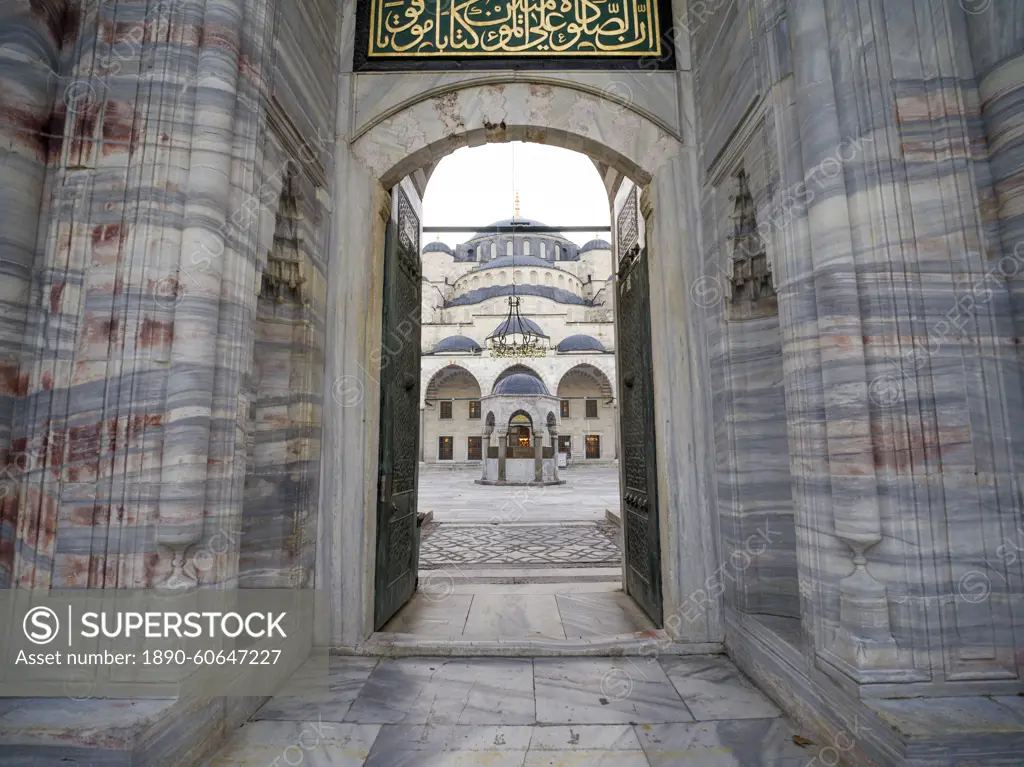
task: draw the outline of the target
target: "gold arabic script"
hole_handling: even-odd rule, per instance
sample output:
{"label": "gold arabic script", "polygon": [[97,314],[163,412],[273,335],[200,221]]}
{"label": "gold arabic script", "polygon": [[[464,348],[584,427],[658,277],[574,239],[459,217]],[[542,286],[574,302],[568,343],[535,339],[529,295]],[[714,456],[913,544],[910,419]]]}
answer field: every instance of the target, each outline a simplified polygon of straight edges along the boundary
{"label": "gold arabic script", "polygon": [[656,0],[369,0],[371,7],[369,55],[373,57],[402,56],[410,57],[435,56],[661,56],[661,42]]}

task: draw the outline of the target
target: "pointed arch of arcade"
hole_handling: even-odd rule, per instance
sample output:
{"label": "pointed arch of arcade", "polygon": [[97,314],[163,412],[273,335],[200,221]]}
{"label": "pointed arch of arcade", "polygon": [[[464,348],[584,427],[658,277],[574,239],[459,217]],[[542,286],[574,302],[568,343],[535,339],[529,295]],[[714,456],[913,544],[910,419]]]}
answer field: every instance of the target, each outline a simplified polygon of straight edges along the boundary
{"label": "pointed arch of arcade", "polygon": [[564,373],[559,380],[556,391],[558,396],[561,396],[563,385],[567,380],[574,378],[578,378],[588,379],[597,385],[602,396],[610,398],[614,398],[614,390],[610,380],[604,371],[593,365],[586,363],[580,363]]}
{"label": "pointed arch of arcade", "polygon": [[440,369],[432,375],[424,389],[423,396],[424,400],[428,400],[437,399],[440,387],[453,380],[462,377],[467,377],[471,379],[476,388],[476,396],[479,397],[482,391],[479,381],[475,375],[466,368],[456,364],[451,364]]}

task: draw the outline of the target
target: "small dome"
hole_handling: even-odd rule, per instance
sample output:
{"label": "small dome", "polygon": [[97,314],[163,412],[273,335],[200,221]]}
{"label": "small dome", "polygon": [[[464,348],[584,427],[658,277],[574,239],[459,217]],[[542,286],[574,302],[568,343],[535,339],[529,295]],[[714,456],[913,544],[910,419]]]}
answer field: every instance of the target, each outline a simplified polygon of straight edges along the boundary
{"label": "small dome", "polygon": [[582,246],[578,252],[583,253],[593,250],[611,250],[611,244],[603,239],[596,238],[589,241]]}
{"label": "small dome", "polygon": [[597,352],[602,353],[606,351],[601,342],[597,339],[591,336],[582,334],[576,334],[563,339],[556,347],[558,352]]}
{"label": "small dome", "polygon": [[522,255],[510,256],[505,255],[482,263],[478,270],[499,268],[530,267],[559,268],[553,266],[551,262],[545,260],[538,257]]}
{"label": "small dome", "polygon": [[497,395],[548,395],[548,391],[542,380],[528,373],[515,373],[504,378],[495,385],[493,393]]}
{"label": "small dome", "polygon": [[501,334],[518,333],[522,334],[528,332],[539,336],[545,338],[549,337],[536,323],[527,318],[519,317],[520,318],[513,317],[502,322],[492,333],[489,338]]}
{"label": "small dome", "polygon": [[423,249],[422,253],[442,252],[453,256],[453,252],[449,246],[443,242],[439,241],[435,241],[427,244]]}
{"label": "small dome", "polygon": [[454,352],[473,353],[479,352],[483,349],[474,340],[466,336],[458,335],[454,335],[445,338],[438,342],[431,353],[435,354],[440,353],[450,353]]}

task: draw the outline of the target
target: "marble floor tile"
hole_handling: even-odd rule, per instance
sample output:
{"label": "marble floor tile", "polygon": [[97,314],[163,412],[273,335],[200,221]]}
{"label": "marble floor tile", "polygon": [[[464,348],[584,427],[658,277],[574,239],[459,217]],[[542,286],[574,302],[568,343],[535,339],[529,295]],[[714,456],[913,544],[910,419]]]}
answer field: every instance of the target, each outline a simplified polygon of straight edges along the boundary
{"label": "marble floor tile", "polygon": [[383,632],[407,633],[419,636],[441,638],[462,636],[474,597],[470,594],[450,594],[446,587],[443,591],[435,589],[415,593],[412,598],[383,628]]}
{"label": "marble floor tile", "polygon": [[687,706],[698,721],[718,719],[757,719],[778,717],[783,714],[766,696],[755,688],[741,673],[732,662],[723,656],[663,656],[659,662]]}
{"label": "marble floor tile", "polygon": [[650,767],[638,738],[630,725],[583,725],[579,726],[535,726],[525,764],[528,767]]}
{"label": "marble floor tile", "polygon": [[463,638],[483,639],[544,638],[565,639],[555,595],[482,594],[474,596]]}
{"label": "marble floor tile", "polygon": [[631,598],[621,591],[598,593],[556,594],[555,596],[566,637],[570,639],[623,634],[654,630],[655,626],[633,602]]}
{"label": "marble floor tile", "polygon": [[814,762],[820,748],[813,745],[802,747],[795,744],[791,738],[797,733],[784,718],[766,719],[722,720],[684,724],[645,724],[634,728],[638,735],[652,767],[807,767]]}
{"label": "marble floor tile", "polygon": [[481,765],[500,767],[522,767],[529,747],[533,728],[529,726],[482,726],[448,725],[428,725],[387,725],[383,726],[366,763],[366,767],[439,767]]}
{"label": "marble floor tile", "polygon": [[374,723],[439,724],[485,724],[526,725],[536,722],[534,698],[532,662],[528,659],[511,659],[487,658],[462,660],[404,658],[381,660],[346,715],[345,721]]}
{"label": "marble floor tile", "polygon": [[560,724],[619,724],[643,722],[692,722],[693,718],[660,665],[645,658],[575,658],[571,659],[535,659],[534,664],[535,685],[538,722]]}
{"label": "marble floor tile", "polygon": [[266,767],[273,764],[300,764],[304,767],[360,767],[364,765],[380,729],[379,725],[347,724],[324,722],[293,722],[262,721],[248,723],[235,733],[212,761],[208,762],[207,767]]}
{"label": "marble floor tile", "polygon": [[328,689],[323,691],[322,678],[317,685],[307,683],[302,668],[296,674],[285,686],[281,693],[273,697],[253,716],[253,720],[325,721],[340,723],[379,661],[375,658],[362,658],[331,656],[329,660]]}

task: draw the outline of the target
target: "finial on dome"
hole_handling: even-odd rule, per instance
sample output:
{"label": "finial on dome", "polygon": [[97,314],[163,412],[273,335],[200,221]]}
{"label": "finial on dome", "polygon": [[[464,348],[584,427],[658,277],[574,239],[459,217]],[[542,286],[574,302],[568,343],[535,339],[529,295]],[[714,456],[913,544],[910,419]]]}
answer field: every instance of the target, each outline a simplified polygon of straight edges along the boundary
{"label": "finial on dome", "polygon": [[519,219],[520,215],[520,202],[519,193],[516,189],[515,198],[515,204],[514,217]]}

